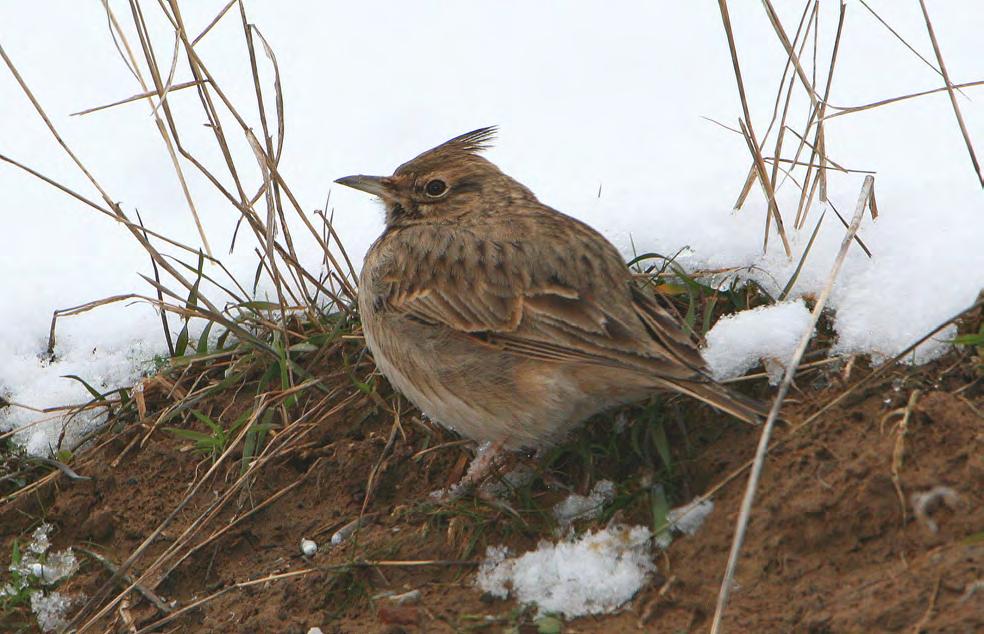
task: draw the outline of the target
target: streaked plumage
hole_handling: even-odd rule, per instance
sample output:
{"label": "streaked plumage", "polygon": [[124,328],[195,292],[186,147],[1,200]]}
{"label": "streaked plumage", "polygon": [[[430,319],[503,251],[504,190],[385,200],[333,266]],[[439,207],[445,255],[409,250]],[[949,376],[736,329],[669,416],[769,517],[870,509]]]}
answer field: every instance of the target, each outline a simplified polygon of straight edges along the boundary
{"label": "streaked plumage", "polygon": [[455,138],[401,165],[391,177],[351,176],[337,181],[380,196],[386,204],[386,230],[367,253],[360,280],[359,304],[366,340],[379,369],[393,385],[430,417],[470,438],[509,448],[540,447],[559,441],[580,422],[598,411],[645,398],[658,389],[685,393],[743,419],[754,421],[762,411],[755,403],[726,391],[707,377],[704,363],[692,337],[631,275],[616,249],[596,230],[539,202],[533,193],[478,154],[494,135],[494,128],[485,128]]}

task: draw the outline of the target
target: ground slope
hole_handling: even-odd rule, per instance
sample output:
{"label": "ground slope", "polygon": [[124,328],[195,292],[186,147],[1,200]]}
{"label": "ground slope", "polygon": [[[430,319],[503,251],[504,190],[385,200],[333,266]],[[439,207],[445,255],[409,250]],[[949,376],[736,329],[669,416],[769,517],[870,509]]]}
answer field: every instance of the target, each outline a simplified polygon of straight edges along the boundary
{"label": "ground slope", "polygon": [[[452,436],[433,429],[403,410],[401,434],[389,414],[369,396],[357,393],[330,416],[313,423],[302,447],[267,465],[236,502],[220,512],[170,564],[167,578],[155,573],[146,585],[179,608],[214,593],[220,594],[155,631],[304,632],[316,625],[326,632],[537,631],[531,610],[485,597],[473,585],[475,565],[488,545],[504,543],[522,552],[550,533],[550,519],[544,511],[570,487],[583,493],[599,478],[614,478],[620,491],[615,510],[602,519],[638,523],[647,521],[638,491],[662,472],[626,449],[640,408],[626,410],[628,430],[612,432],[612,416],[598,418],[565,449],[536,464],[541,476],[501,503],[468,498],[447,507],[430,503],[426,495],[459,475],[469,455]],[[761,484],[726,620],[728,631],[897,631],[974,632],[984,626],[984,563],[984,384],[969,353],[953,353],[923,368],[894,368],[802,429],[794,426],[871,371],[857,366],[845,381],[842,369],[814,372],[800,380],[785,414],[792,425],[779,429]],[[64,476],[0,509],[0,541],[5,552],[42,519],[52,523],[54,547],[83,546],[118,562],[125,560],[187,494],[190,486],[212,463],[188,448],[188,441],[159,429],[113,464],[143,427],[129,424],[78,456],[72,468],[93,480],[76,482]],[[700,533],[676,540],[657,560],[659,573],[620,614],[574,620],[563,625],[566,632],[707,631],[745,482],[743,474],[715,494],[716,507]],[[667,425],[674,466],[667,488],[674,503],[684,502],[717,484],[752,457],[759,431],[683,403],[667,411],[688,419],[687,425]],[[237,468],[217,471],[134,564],[139,572],[172,544],[240,473]],[[164,616],[135,593],[125,604],[110,611],[97,630],[147,626]],[[82,570],[60,590],[92,596],[110,578],[105,568],[81,554]],[[360,515],[368,486],[372,488],[363,528],[337,548],[326,545],[333,532]],[[911,496],[946,486],[958,496],[916,512]],[[233,584],[293,570],[298,576],[237,588]],[[381,595],[420,590],[420,600],[402,606]],[[32,620],[25,607],[4,614],[9,629]],[[316,539],[322,549],[308,560],[299,551],[301,537]],[[426,562],[420,565],[351,565],[352,561]],[[258,510],[277,491],[283,494]]]}

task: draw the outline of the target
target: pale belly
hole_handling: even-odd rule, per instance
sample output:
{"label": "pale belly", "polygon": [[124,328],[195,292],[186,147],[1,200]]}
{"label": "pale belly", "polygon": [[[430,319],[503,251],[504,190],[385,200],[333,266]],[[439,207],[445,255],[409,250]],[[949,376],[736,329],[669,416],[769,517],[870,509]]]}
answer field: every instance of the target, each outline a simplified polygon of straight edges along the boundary
{"label": "pale belly", "polygon": [[515,387],[511,377],[502,375],[508,368],[467,368],[469,355],[459,350],[457,355],[449,349],[441,350],[438,342],[428,342],[426,338],[408,336],[398,339],[380,330],[377,324],[367,323],[364,328],[366,342],[380,371],[395,388],[431,419],[465,437],[481,442],[489,441],[509,444],[512,437],[522,445],[532,441],[537,432],[530,434],[524,430],[518,415],[504,395],[513,391]]}
{"label": "pale belly", "polygon": [[430,325],[400,322],[401,337],[397,338],[383,320],[400,318],[363,313],[364,333],[378,368],[391,384],[431,419],[467,438],[477,441],[499,443],[509,449],[538,448],[559,442],[584,419],[602,410],[643,397],[648,390],[634,389],[627,392],[610,386],[626,384],[625,377],[612,377],[613,383],[598,380],[601,368],[531,360],[493,349],[456,334],[436,335]]}

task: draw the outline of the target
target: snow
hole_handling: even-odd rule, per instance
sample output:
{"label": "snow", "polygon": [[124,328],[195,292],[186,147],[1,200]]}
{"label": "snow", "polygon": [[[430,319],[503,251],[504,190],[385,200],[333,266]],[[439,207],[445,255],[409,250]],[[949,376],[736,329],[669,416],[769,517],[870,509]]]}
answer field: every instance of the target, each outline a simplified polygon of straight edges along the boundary
{"label": "snow", "polygon": [[31,594],[30,600],[32,613],[34,613],[39,627],[43,632],[61,632],[69,625],[68,610],[78,600],[56,591],[45,594],[39,591]]}
{"label": "snow", "polygon": [[661,549],[667,549],[672,542],[674,534],[695,535],[714,508],[714,503],[710,500],[695,499],[689,503],[670,510],[667,515],[667,527],[658,533],[654,539],[655,545]]}
{"label": "snow", "polygon": [[[8,347],[12,342],[0,340],[0,391],[0,395],[17,404],[24,404],[35,408],[84,404],[94,398],[78,381],[66,377],[78,376],[103,393],[133,384],[136,377],[150,368],[150,359],[159,349],[142,340],[126,340],[108,341],[103,346],[93,346],[81,337],[67,337],[60,340],[59,358],[50,362],[37,358],[37,350],[26,346]],[[46,455],[57,452],[61,430],[67,430],[62,444],[64,448],[73,449],[80,438],[106,419],[106,409],[85,410],[74,415],[70,412],[42,414],[34,410],[15,405],[6,412],[0,411],[0,428],[25,428],[14,436],[31,454]],[[29,426],[34,422],[43,419],[44,424]]]}
{"label": "snow", "polygon": [[[330,185],[335,178],[354,173],[384,173],[428,147],[469,129],[499,123],[500,139],[487,156],[553,206],[597,227],[630,258],[634,252],[681,253],[678,262],[690,270],[735,268],[777,293],[789,279],[825,205],[816,202],[801,230],[791,228],[799,190],[787,179],[776,192],[794,255],[787,259],[774,232],[767,254],[761,248],[766,202],[757,186],[740,212],[731,211],[750,164],[745,141],[701,116],[733,126],[741,111],[720,16],[714,3],[629,3],[613,7],[593,2],[473,4],[427,1],[376,6],[372,3],[253,3],[247,10],[277,53],[286,104],[286,143],[280,169],[307,213],[322,206],[330,190],[336,228],[356,264],[382,228],[380,207],[364,194]],[[827,120],[825,139],[830,157],[849,168],[875,170],[880,218],[866,218],[859,233],[875,257],[852,247],[830,301],[837,338],[834,353],[867,353],[877,361],[894,354],[975,299],[984,282],[982,195],[945,92]],[[137,273],[151,274],[147,256],[122,227],[14,167],[0,162],[0,210],[6,237],[0,264],[0,398],[35,409],[87,402],[88,391],[62,375],[77,374],[103,392],[132,382],[164,348],[158,315],[147,303],[120,303],[59,321],[55,362],[43,361],[51,311],[116,294],[152,291]],[[77,118],[69,113],[131,96],[141,90],[119,58],[99,2],[80,10],[72,0],[51,1],[42,10],[31,3],[0,4],[3,45],[65,139],[106,190],[132,217],[138,208],[148,226],[194,247],[201,242],[147,104],[139,101]],[[832,110],[941,86],[941,80],[858,3],[849,3],[830,100]],[[0,67],[0,151],[94,199],[98,196],[49,134],[7,70]],[[765,134],[785,56],[759,3],[742,4],[730,10],[755,131]],[[953,82],[984,79],[978,39],[984,25],[976,0],[954,0],[929,7]],[[196,47],[220,85],[252,125],[258,119],[238,20],[232,11]],[[187,162],[185,173],[213,250],[240,279],[249,280],[255,267],[252,238],[241,233],[234,255],[226,253],[238,216]],[[829,209],[790,299],[817,292],[824,281],[844,230]],[[223,165],[191,89],[168,96],[186,143],[215,170]],[[870,5],[928,59],[936,61],[918,4],[870,0]],[[737,347],[745,358],[780,357],[779,335],[757,339],[758,351],[742,338],[775,316],[763,311],[713,347]],[[846,217],[851,213],[864,175],[830,172],[829,198]],[[32,453],[45,453],[58,444],[63,419],[55,417],[18,435]],[[971,139],[984,148],[984,110],[977,87],[958,97]],[[261,181],[254,158],[228,119],[234,155],[249,190]],[[203,0],[182,5],[189,30],[199,32],[226,2]],[[820,3],[819,60],[829,59],[838,3]],[[19,406],[0,409],[0,429],[18,428],[52,416]],[[294,222],[295,243],[301,262],[314,271],[321,265],[319,249]],[[157,49],[170,52],[173,40],[159,11],[146,15]],[[945,350],[945,332],[914,355],[921,362]],[[81,417],[66,438],[68,447],[101,419]],[[797,3],[777,7],[791,34],[799,17]],[[796,126],[806,115],[802,94],[789,113]],[[187,65],[180,61],[175,81],[187,80]],[[797,330],[791,308],[783,334]],[[112,2],[124,22],[129,8]]]}
{"label": "snow", "polygon": [[506,547],[489,547],[477,577],[477,583],[482,590],[498,598],[505,598],[511,592],[520,603],[536,603],[539,614],[554,613],[570,618],[591,614],[609,613],[621,607],[638,591],[655,567],[651,559],[651,533],[647,527],[617,527],[591,532],[556,543],[542,541],[537,549],[514,558],[509,557]]}
{"label": "snow", "polygon": [[614,498],[615,488],[614,483],[609,480],[602,480],[597,482],[587,496],[572,493],[553,507],[552,512],[560,527],[565,527],[578,520],[597,517],[603,509],[604,505],[610,502]]}
{"label": "snow", "polygon": [[[880,246],[879,256],[850,278],[850,283],[836,287],[830,304],[837,312],[834,322],[838,337],[834,353],[873,353],[876,362],[899,352],[947,319],[973,303],[984,284],[984,224],[981,220],[984,208],[979,199],[969,209],[978,219],[967,218],[962,222],[932,222],[934,212],[946,217],[959,215],[959,210],[946,208],[951,202],[944,195],[937,205],[929,206],[924,218],[909,220],[894,227],[886,237],[898,246]],[[957,333],[954,326],[935,336],[932,341],[919,347],[912,361],[923,364],[947,350],[945,342]]]}
{"label": "snow", "polygon": [[[648,527],[614,526],[576,536],[572,530],[559,542],[541,541],[535,550],[513,557],[506,546],[489,546],[475,581],[482,590],[497,598],[512,596],[522,604],[536,604],[539,614],[556,613],[568,618],[616,611],[635,595],[656,569],[653,559],[653,546],[663,550],[670,546],[674,533],[694,536],[714,508],[712,500],[696,500],[671,510],[667,515],[668,527],[654,537]],[[604,480],[595,486],[590,496],[571,496],[555,507],[554,515],[566,519],[575,510],[581,510],[580,519],[595,511],[613,495],[611,484]]]}
{"label": "snow", "polygon": [[10,565],[10,570],[24,576],[32,576],[37,578],[39,582],[45,585],[51,585],[74,574],[78,569],[78,561],[70,548],[63,551],[49,553],[50,545],[49,534],[53,526],[45,523],[36,528],[32,534],[32,538],[22,555],[20,563]]}
{"label": "snow", "polygon": [[769,370],[769,382],[775,386],[781,379],[785,365],[791,358],[803,334],[811,324],[811,313],[801,299],[757,308],[721,318],[706,334],[706,347],[701,351],[715,379],[722,380],[740,376],[763,360],[771,361],[765,365]]}
{"label": "snow", "polygon": [[41,630],[45,632],[61,631],[68,625],[67,610],[82,597],[68,595],[49,589],[56,584],[78,572],[79,564],[71,548],[61,551],[49,552],[51,544],[49,534],[53,526],[43,522],[32,534],[31,541],[23,547],[20,561],[10,563],[9,570],[12,574],[12,581],[0,586],[0,595],[16,595],[25,590],[29,592],[31,609]]}
{"label": "snow", "polygon": [[710,500],[694,500],[686,505],[671,510],[668,514],[668,520],[671,527],[676,530],[685,535],[695,535],[706,519],[714,509],[714,503]]}

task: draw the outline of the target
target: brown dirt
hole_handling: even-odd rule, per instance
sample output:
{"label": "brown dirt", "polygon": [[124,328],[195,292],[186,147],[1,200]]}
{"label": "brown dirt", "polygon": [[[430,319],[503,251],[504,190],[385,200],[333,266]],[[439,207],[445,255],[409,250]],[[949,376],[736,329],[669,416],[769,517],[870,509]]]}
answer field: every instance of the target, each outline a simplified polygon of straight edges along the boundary
{"label": "brown dirt", "polygon": [[[796,434],[780,428],[762,480],[725,623],[729,632],[980,631],[984,628],[984,591],[969,593],[984,575],[984,390],[971,361],[951,356],[918,370],[898,368]],[[507,499],[508,507],[468,498],[449,508],[428,504],[426,495],[460,474],[468,454],[456,445],[413,458],[418,451],[454,439],[417,423],[404,411],[403,428],[381,466],[365,527],[342,547],[326,547],[330,534],[360,514],[369,476],[389,438],[393,418],[361,396],[330,417],[317,422],[304,448],[267,467],[232,508],[204,527],[194,544],[238,518],[244,518],[220,537],[196,550],[154,586],[158,594],[182,607],[213,593],[226,591],[156,631],[305,632],[314,625],[328,632],[536,631],[531,614],[506,601],[489,601],[473,586],[474,566],[487,545],[505,543],[521,552],[548,534],[549,526],[538,511],[563,495],[538,481],[528,489],[529,499]],[[143,448],[130,450],[115,468],[112,463],[142,428],[132,424],[78,457],[73,466],[92,481],[71,481],[62,476],[52,485],[0,509],[0,547],[4,553],[42,518],[54,524],[53,547],[84,546],[121,563],[163,521],[212,463],[187,449],[188,442],[158,429]],[[729,547],[745,478],[740,476],[715,495],[716,509],[696,536],[677,539],[659,562],[659,574],[619,615],[570,621],[566,632],[707,631]],[[676,466],[671,501],[680,503],[718,483],[752,456],[759,431],[687,408],[688,426],[668,429]],[[574,450],[551,462],[542,478],[587,490],[596,478],[613,478],[629,491],[653,475],[652,467],[602,451],[591,460],[576,458]],[[238,466],[219,470],[134,565],[138,572],[170,546],[239,472]],[[838,373],[814,374],[785,412],[793,426],[846,389]],[[915,516],[909,496],[944,484],[960,494],[959,506],[932,509],[937,533]],[[113,609],[96,631],[120,631],[126,617],[143,628],[162,616],[135,593],[124,610]],[[61,591],[94,595],[110,577],[101,566],[80,555],[84,567]],[[467,560],[420,566],[337,567],[353,560]],[[578,448],[612,436],[604,417],[571,443]],[[420,589],[420,603],[398,607],[376,594]],[[631,496],[615,519],[644,523],[644,506]],[[240,588],[232,585],[273,574],[313,569],[310,573]],[[915,389],[921,390],[902,434],[899,415],[885,416],[906,404]],[[302,536],[317,540],[322,550],[308,561],[298,551]],[[269,506],[243,517],[268,497],[297,482],[296,486]],[[901,465],[893,481],[893,456],[901,455]],[[852,383],[868,371],[855,368]]]}

